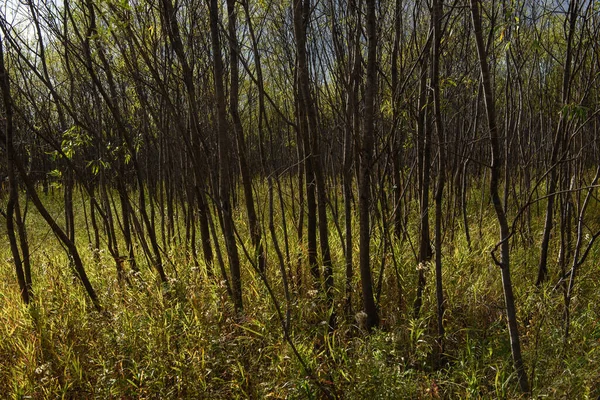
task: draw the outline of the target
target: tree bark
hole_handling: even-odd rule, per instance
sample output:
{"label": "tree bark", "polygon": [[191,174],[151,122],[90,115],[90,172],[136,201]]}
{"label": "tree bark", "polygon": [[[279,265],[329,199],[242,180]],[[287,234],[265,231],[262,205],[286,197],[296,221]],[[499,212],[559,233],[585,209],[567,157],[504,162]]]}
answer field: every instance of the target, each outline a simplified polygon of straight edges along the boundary
{"label": "tree bark", "polygon": [[562,97],[561,99],[563,108],[561,112],[554,139],[549,168],[551,169],[548,179],[547,192],[548,197],[545,218],[545,222],[541,247],[536,286],[540,285],[546,280],[548,272],[548,255],[551,233],[553,229],[555,194],[559,177],[559,173],[557,163],[560,157],[560,151],[565,152],[565,150],[567,140],[566,136],[568,104],[570,100],[571,80],[571,73],[573,53],[573,40],[576,28],[577,14],[579,6],[579,0],[569,2],[569,11],[567,15],[569,29],[567,35],[567,46],[565,56],[564,68],[562,84]]}
{"label": "tree bark", "polygon": [[6,212],[6,226],[12,255],[22,299],[25,304],[29,304],[32,299],[32,295],[31,282],[27,282],[23,265],[23,259],[29,256],[27,248],[19,247],[16,236],[14,223],[16,218],[15,213],[15,209],[19,212],[18,201],[19,203],[18,185],[15,172],[16,152],[13,143],[13,138],[14,132],[12,102],[10,91],[10,83],[8,73],[5,67],[4,58],[3,42],[0,36],[0,87],[2,91],[2,97],[5,114],[5,141],[7,157],[7,166],[9,190],[9,197]]}
{"label": "tree bark", "polygon": [[231,145],[227,127],[227,118],[224,85],[224,72],[219,33],[219,13],[217,0],[210,0],[209,6],[210,16],[210,25],[213,59],[214,78],[217,113],[218,153],[219,163],[218,168],[219,172],[218,193],[219,204],[222,214],[222,224],[229,264],[234,305],[239,315],[243,310],[241,275],[239,257],[235,235],[230,192],[231,183],[230,174],[230,155]]}
{"label": "tree bark", "polygon": [[[239,45],[237,39],[237,12],[235,8],[235,0],[227,0],[229,45],[230,57],[230,113],[232,118],[234,130],[236,138],[238,160],[242,182],[251,240],[254,247],[254,252],[253,256],[257,258],[259,269],[264,272],[266,267],[266,255],[262,241],[262,234],[255,207],[252,185],[252,178],[250,169],[247,160],[247,153],[243,127],[238,108],[239,98]],[[263,113],[261,108],[258,113]],[[262,88],[259,88],[259,92],[262,92]]]}
{"label": "tree bark", "polygon": [[366,28],[368,48],[367,55],[367,77],[365,93],[365,106],[364,129],[361,142],[360,154],[359,209],[359,220],[360,272],[364,311],[367,315],[366,325],[369,330],[379,325],[378,311],[373,296],[373,287],[371,274],[370,253],[370,208],[371,202],[370,195],[372,170],[374,165],[373,158],[375,127],[375,96],[377,92],[377,36],[375,0],[366,0]]}
{"label": "tree bark", "polygon": [[502,163],[496,116],[496,111],[492,89],[491,78],[487,57],[487,51],[484,43],[479,6],[479,0],[470,0],[470,6],[479,61],[484,94],[484,100],[490,139],[491,161],[490,194],[498,222],[500,233],[500,242],[501,258],[498,262],[492,250],[492,256],[501,270],[502,281],[508,324],[513,362],[522,393],[530,393],[530,388],[521,353],[520,339],[518,331],[518,324],[510,271],[510,252],[509,245],[510,231],[504,208],[502,204],[499,191],[500,167]]}
{"label": "tree bark", "polygon": [[435,265],[436,287],[437,316],[438,334],[438,344],[441,355],[443,354],[444,348],[443,340],[445,331],[443,322],[444,312],[444,300],[442,274],[442,221],[443,217],[442,208],[443,195],[446,178],[446,157],[445,150],[446,142],[441,109],[439,69],[441,54],[443,6],[443,0],[433,0],[432,14],[433,34],[432,79],[431,85],[433,92],[435,125],[438,142],[438,169],[437,182],[435,196]]}

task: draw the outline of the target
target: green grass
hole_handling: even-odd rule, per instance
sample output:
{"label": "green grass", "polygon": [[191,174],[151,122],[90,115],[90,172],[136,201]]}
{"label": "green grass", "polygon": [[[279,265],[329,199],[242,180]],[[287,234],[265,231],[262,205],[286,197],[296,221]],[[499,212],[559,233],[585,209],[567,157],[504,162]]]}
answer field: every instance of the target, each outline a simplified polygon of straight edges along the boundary
{"label": "green grass", "polygon": [[[443,260],[447,310],[445,316],[447,365],[434,369],[436,340],[434,269],[428,270],[422,316],[417,320],[411,319],[417,274],[413,254],[407,242],[397,242],[389,249],[380,306],[383,327],[369,336],[356,327],[354,321],[340,317],[336,332],[328,335],[323,322],[327,317],[319,296],[310,291],[310,276],[304,267],[304,289],[294,292],[291,308],[293,342],[314,375],[310,378],[286,341],[273,303],[263,283],[246,262],[243,267],[245,316],[237,319],[222,282],[194,269],[182,248],[170,248],[167,272],[172,279],[168,285],[160,285],[141,255],[137,258],[143,272],[131,288],[118,285],[113,258],[103,249],[96,258],[88,247],[82,211],[78,213],[78,244],[91,279],[106,312],[95,312],[71,272],[66,255],[33,208],[28,217],[34,282],[35,302],[28,308],[21,303],[4,227],[0,232],[0,392],[3,398],[63,399],[195,398],[218,399],[251,398],[324,398],[316,382],[331,394],[345,399],[520,398],[511,360],[499,271],[488,255],[498,236],[493,214],[485,212],[480,236],[476,216],[478,205],[473,205],[471,221],[473,250],[469,251],[459,226],[453,243],[446,243]],[[564,343],[563,296],[549,285],[541,290],[534,289],[542,216],[533,221],[535,245],[526,247],[516,238],[512,247],[512,268],[524,358],[532,381],[534,398],[595,399],[600,395],[600,281],[596,278],[600,268],[600,252],[596,247],[578,275],[572,307],[571,337]],[[336,281],[336,307],[342,312],[343,284],[342,250],[332,223],[331,241]],[[282,282],[269,240],[269,280],[281,307],[285,307]],[[382,248],[378,231],[373,231],[374,281],[378,278]],[[354,310],[360,310],[360,283],[355,276]],[[59,197],[47,197],[54,215],[60,215]],[[398,260],[401,294],[391,258],[391,251]],[[238,213],[241,235],[245,237],[242,211]],[[291,239],[292,255],[297,254],[297,244]],[[414,239],[416,225],[408,229]]]}

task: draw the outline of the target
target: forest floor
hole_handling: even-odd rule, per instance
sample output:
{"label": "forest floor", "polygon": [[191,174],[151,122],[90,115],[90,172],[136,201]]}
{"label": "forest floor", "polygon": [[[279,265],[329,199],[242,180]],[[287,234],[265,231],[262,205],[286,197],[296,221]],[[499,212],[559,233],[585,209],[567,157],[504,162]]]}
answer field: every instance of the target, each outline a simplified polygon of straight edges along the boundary
{"label": "forest floor", "polygon": [[[0,397],[16,399],[186,399],[283,398],[406,399],[526,398],[520,395],[512,365],[499,269],[488,254],[498,239],[494,216],[490,213],[471,217],[472,246],[468,248],[461,225],[445,231],[443,261],[443,282],[446,302],[444,356],[440,362],[436,332],[435,277],[433,267],[426,270],[427,283],[421,315],[415,320],[412,310],[417,279],[416,263],[410,240],[395,240],[385,251],[375,229],[373,237],[373,267],[375,288],[383,271],[378,299],[382,326],[370,334],[360,329],[353,314],[360,310],[360,283],[356,273],[352,315],[344,317],[344,275],[342,246],[332,223],[331,238],[335,272],[337,325],[333,332],[327,332],[327,312],[305,266],[301,267],[302,286],[292,286],[291,301],[287,304],[275,255],[269,253],[268,281],[277,303],[246,259],[243,264],[244,316],[236,316],[222,280],[208,277],[203,265],[197,268],[175,238],[166,251],[169,285],[160,284],[140,253],[140,275],[129,274],[130,285],[118,283],[114,259],[104,250],[91,250],[82,209],[76,209],[79,226],[77,241],[89,275],[105,311],[95,312],[71,269],[65,252],[30,204],[28,222],[35,300],[28,308],[21,301],[5,228],[0,228]],[[535,288],[543,209],[532,210],[531,243],[515,234],[511,243],[512,271],[524,360],[533,389],[533,398],[572,399],[597,399],[600,395],[600,247],[596,244],[577,276],[571,310],[570,335],[565,339],[563,291],[553,289],[557,281],[556,248],[552,250],[549,282],[541,288]],[[291,313],[291,345],[285,338],[276,305]],[[59,219],[61,208],[58,196],[44,199],[55,205],[53,213]],[[300,249],[290,237],[290,254],[297,254]],[[293,261],[292,272],[298,271]]]}

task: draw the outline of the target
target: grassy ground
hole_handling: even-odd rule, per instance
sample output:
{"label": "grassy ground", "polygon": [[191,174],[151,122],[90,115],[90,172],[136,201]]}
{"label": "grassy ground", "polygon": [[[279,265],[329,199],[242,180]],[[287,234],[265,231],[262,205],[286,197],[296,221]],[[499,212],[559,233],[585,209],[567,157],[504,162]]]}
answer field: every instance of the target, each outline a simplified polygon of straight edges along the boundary
{"label": "grassy ground", "polygon": [[[203,271],[196,270],[180,248],[172,248],[167,272],[172,279],[168,287],[159,285],[140,255],[141,274],[130,288],[118,285],[113,259],[102,249],[97,256],[88,248],[83,213],[79,211],[78,242],[92,283],[98,291],[106,313],[95,313],[73,276],[65,253],[38,216],[31,210],[28,219],[32,255],[35,301],[28,309],[21,303],[4,227],[0,232],[0,398],[67,399],[192,398],[221,399],[244,398],[324,398],[319,385],[334,396],[348,399],[519,398],[518,387],[512,368],[499,271],[489,258],[489,250],[496,242],[496,225],[492,214],[484,215],[481,225],[472,217],[473,245],[469,251],[459,226],[452,242],[446,240],[444,255],[444,279],[447,310],[445,317],[447,365],[433,369],[436,342],[434,276],[429,270],[422,316],[416,320],[411,318],[417,278],[414,259],[409,242],[398,242],[383,256],[377,233],[373,241],[375,282],[378,278],[381,258],[386,257],[385,277],[380,301],[382,328],[369,336],[360,330],[352,319],[341,318],[334,334],[326,334],[321,298],[307,288],[294,291],[291,309],[294,344],[313,373],[310,377],[283,337],[280,321],[265,287],[246,263],[243,270],[245,315],[241,321],[235,317],[223,283],[208,279]],[[600,253],[597,245],[578,275],[572,310],[571,336],[564,341],[563,294],[551,290],[552,283],[540,290],[534,288],[540,236],[541,215],[533,220],[534,244],[526,247],[517,239],[512,247],[513,273],[524,356],[535,398],[594,399],[600,395]],[[340,312],[343,295],[342,249],[332,227],[332,242]],[[281,304],[285,308],[281,279],[274,254],[269,256],[270,282]],[[54,215],[61,215],[57,195],[54,208]],[[354,295],[355,310],[359,310],[359,292]],[[392,255],[399,261],[395,270]],[[557,276],[553,262],[552,277]]]}

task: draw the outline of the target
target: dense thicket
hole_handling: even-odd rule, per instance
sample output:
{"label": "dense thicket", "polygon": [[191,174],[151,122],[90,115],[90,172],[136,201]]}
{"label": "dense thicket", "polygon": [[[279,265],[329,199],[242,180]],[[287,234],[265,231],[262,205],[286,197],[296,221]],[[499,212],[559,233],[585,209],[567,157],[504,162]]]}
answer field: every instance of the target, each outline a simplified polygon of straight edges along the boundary
{"label": "dense thicket", "polygon": [[[178,268],[192,268],[209,280],[223,281],[239,319],[252,304],[244,280],[259,278],[268,288],[280,279],[286,291],[268,290],[279,313],[286,341],[294,345],[288,305],[312,290],[320,292],[326,332],[334,332],[340,320],[355,319],[367,331],[379,326],[381,291],[394,291],[400,312],[417,319],[422,315],[429,265],[435,265],[436,305],[434,364],[440,368],[445,362],[443,251],[464,240],[469,250],[483,238],[481,227],[485,212],[494,211],[498,233],[495,241],[483,244],[502,282],[513,363],[522,392],[532,390],[521,353],[518,307],[511,280],[509,255],[513,246],[538,249],[537,260],[528,267],[538,275],[530,290],[555,290],[563,294],[564,338],[568,337],[576,278],[600,233],[597,214],[600,146],[600,13],[596,1],[475,0],[465,1],[360,0],[290,1],[117,0],[7,1],[0,13],[0,68],[2,95],[2,176],[7,195],[2,210],[22,299],[26,304],[44,293],[33,291],[24,202],[31,202],[68,253],[72,270],[98,311],[104,308],[80,254],[88,248],[108,251],[114,261],[114,272],[123,286],[133,286],[141,268],[151,267],[165,286],[178,275]],[[414,283],[400,278],[393,250],[398,243],[409,243],[417,273]],[[48,192],[61,193],[64,209],[59,216],[48,211]],[[185,251],[187,264],[177,266],[170,260],[173,251]],[[545,215],[544,226],[535,226],[535,213]],[[387,262],[395,265],[396,274],[385,271]],[[85,226],[77,225],[78,213],[84,214]],[[243,274],[247,265],[255,274]]]}

